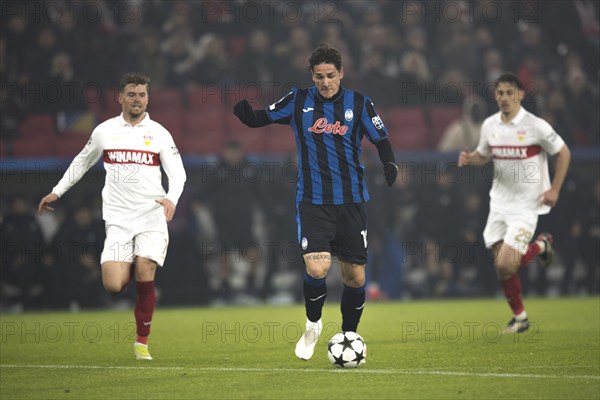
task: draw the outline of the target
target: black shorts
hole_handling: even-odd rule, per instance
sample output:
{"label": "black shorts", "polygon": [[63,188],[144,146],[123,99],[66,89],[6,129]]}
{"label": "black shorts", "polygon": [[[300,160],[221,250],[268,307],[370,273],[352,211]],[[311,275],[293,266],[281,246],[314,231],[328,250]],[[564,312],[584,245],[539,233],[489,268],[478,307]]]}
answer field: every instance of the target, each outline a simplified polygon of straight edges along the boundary
{"label": "black shorts", "polygon": [[318,252],[328,252],[336,256],[343,261],[358,264],[367,264],[367,238],[366,215],[363,203],[340,205],[314,205],[301,202],[298,206],[298,239],[303,254]]}

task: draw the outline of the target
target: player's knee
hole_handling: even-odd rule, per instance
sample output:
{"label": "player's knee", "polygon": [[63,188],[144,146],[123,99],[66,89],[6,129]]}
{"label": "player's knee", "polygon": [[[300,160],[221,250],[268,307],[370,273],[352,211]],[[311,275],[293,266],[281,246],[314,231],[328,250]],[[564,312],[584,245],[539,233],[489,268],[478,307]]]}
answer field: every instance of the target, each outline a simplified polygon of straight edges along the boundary
{"label": "player's knee", "polygon": [[321,279],[326,278],[328,270],[323,268],[310,268],[307,270],[307,274],[311,277],[315,279]]}
{"label": "player's knee", "polygon": [[359,288],[365,285],[365,277],[363,276],[357,276],[355,277],[344,278],[343,281],[346,286],[354,288]]}
{"label": "player's knee", "polygon": [[498,260],[500,261],[497,261],[495,266],[498,276],[503,280],[508,278],[516,273],[518,269],[514,264],[514,263],[507,262],[502,260]]}
{"label": "player's knee", "polygon": [[121,293],[122,293],[126,286],[126,284],[123,284],[119,282],[104,282],[104,287],[106,292],[112,296],[115,296]]}

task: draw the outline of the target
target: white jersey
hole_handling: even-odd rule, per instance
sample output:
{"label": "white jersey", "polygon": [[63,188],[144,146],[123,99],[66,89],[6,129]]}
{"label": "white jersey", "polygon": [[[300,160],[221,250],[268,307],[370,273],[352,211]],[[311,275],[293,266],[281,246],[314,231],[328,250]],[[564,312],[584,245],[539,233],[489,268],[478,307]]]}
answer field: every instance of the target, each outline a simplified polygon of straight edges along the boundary
{"label": "white jersey", "polygon": [[[126,122],[122,115],[110,119],[98,125],[94,130],[87,144],[75,158],[62,178],[52,191],[60,197],[83,177],[86,171],[102,157],[106,173],[105,185],[102,192],[103,208],[103,219],[109,224],[142,224],[155,222],[159,218],[165,219],[163,207],[154,200],[166,197],[176,205],[184,187],[186,175],[179,152],[169,132],[147,114],[141,122],[134,126]],[[161,165],[168,177],[169,192],[165,193],[162,183]]]}
{"label": "white jersey", "polygon": [[502,122],[500,112],[488,117],[482,125],[480,140],[477,150],[483,157],[492,157],[494,164],[494,178],[490,194],[491,201],[490,206],[491,210],[504,213],[510,213],[529,210],[538,214],[547,214],[551,208],[542,204],[541,195],[551,187],[549,173],[547,154],[554,155],[560,151],[564,145],[564,141],[547,122],[527,111],[522,106],[516,116],[508,123]]}

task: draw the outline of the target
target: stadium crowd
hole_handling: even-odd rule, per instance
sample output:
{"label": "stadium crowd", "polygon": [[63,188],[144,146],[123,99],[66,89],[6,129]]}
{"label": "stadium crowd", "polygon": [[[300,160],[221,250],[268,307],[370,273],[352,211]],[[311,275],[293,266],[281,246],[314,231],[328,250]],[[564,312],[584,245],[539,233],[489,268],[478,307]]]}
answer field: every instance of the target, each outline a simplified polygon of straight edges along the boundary
{"label": "stadium crowd", "polygon": [[[75,4],[43,1],[3,2],[0,55],[2,158],[13,156],[10,142],[21,137],[20,124],[33,113],[92,113],[98,121],[113,114],[107,100],[95,104],[88,89],[108,93],[123,72],[138,70],[150,75],[150,115],[153,91],[175,89],[184,101],[184,113],[203,114],[188,101],[195,90],[217,89],[226,94],[245,86],[259,89],[259,102],[268,105],[292,85],[310,86],[307,61],[316,44],[326,41],[343,51],[346,86],[370,92],[385,121],[385,110],[399,107],[463,106],[470,129],[496,109],[490,84],[505,70],[514,70],[529,89],[524,107],[550,122],[572,148],[597,148],[600,144],[598,73],[599,31],[598,3],[587,0],[568,2],[512,1],[445,1],[439,2],[354,0],[343,2],[155,1],[114,1],[88,0]],[[283,151],[272,174],[265,173],[263,159],[244,154],[245,167],[238,161],[223,182],[214,172],[228,169],[223,154],[206,154],[208,161],[187,167],[190,178],[171,227],[173,234],[166,266],[169,270],[157,280],[161,301],[172,304],[202,304],[253,300],[298,300],[300,294],[294,284],[303,271],[295,237],[293,161]],[[492,295],[497,291],[496,277],[480,238],[485,221],[489,178],[454,178],[440,150],[451,151],[471,145],[465,125],[461,119],[428,143],[429,159],[403,163],[391,196],[377,166],[370,168],[372,153],[365,156],[372,200],[369,204],[369,295],[372,299]],[[104,235],[97,197],[87,198],[87,188],[68,197],[56,215],[34,217],[32,203],[39,195],[20,195],[17,188],[1,195],[2,306],[9,309],[97,307],[112,304],[103,292],[97,265]],[[524,278],[528,293],[547,294],[598,293],[600,183],[575,169],[569,177],[556,210],[540,221],[540,229],[554,231],[559,262],[548,272],[531,267]],[[235,248],[223,244],[223,224],[244,220],[244,237],[234,237]],[[224,247],[235,261],[225,266],[220,255]],[[263,178],[238,173],[257,167]],[[402,125],[394,127],[389,134],[402,136]]]}
{"label": "stadium crowd", "polygon": [[[489,107],[483,114],[496,110],[490,84],[505,70],[515,70],[530,94],[526,107],[555,126],[569,145],[589,146],[599,144],[598,88],[599,8],[593,1],[579,0],[572,2],[506,1],[457,1],[423,2],[414,1],[278,2],[156,0],[144,2],[90,0],[73,5],[41,1],[5,2],[0,49],[3,111],[18,119],[30,112],[77,110],[88,108],[91,95],[84,89],[108,89],[125,71],[140,70],[152,77],[152,89],[177,88],[184,95],[194,88],[214,86],[226,91],[240,85],[257,85],[264,101],[271,102],[292,85],[308,86],[307,59],[316,44],[325,40],[342,51],[345,62],[345,84],[359,91],[367,87],[379,107],[434,104],[457,105],[476,94],[486,99]],[[3,135],[16,134],[14,121],[12,130],[3,125]],[[566,22],[570,29],[557,29]],[[4,117],[3,121],[10,125],[11,118]]]}

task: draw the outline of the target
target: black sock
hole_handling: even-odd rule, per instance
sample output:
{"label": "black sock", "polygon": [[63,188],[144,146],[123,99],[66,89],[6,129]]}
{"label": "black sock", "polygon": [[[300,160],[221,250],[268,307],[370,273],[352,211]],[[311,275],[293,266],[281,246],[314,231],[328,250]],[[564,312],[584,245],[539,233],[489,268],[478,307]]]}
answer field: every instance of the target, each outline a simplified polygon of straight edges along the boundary
{"label": "black sock", "polygon": [[304,282],[303,287],[306,312],[307,317],[310,321],[315,322],[321,318],[323,306],[327,295],[326,278],[316,279],[312,277],[305,272],[304,277]]}
{"label": "black sock", "polygon": [[344,287],[341,301],[342,323],[342,331],[349,331],[356,332],[365,304],[365,285],[358,288],[354,288],[344,285]]}

